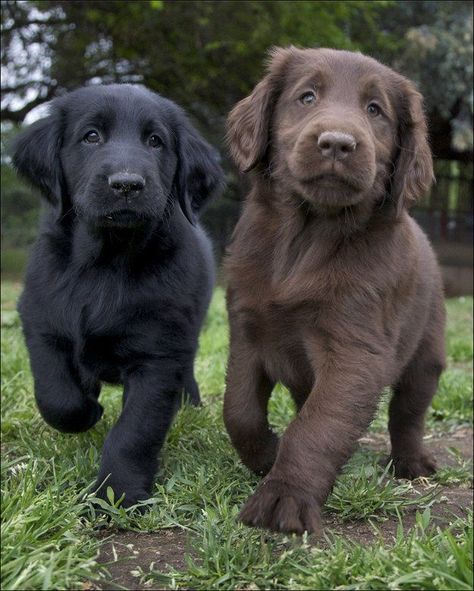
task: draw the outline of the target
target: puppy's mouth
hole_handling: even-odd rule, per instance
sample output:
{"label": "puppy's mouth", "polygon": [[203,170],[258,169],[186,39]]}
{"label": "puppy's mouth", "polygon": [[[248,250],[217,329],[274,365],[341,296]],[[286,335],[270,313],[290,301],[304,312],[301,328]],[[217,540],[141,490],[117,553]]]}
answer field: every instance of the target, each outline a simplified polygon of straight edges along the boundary
{"label": "puppy's mouth", "polygon": [[133,227],[143,225],[147,220],[148,217],[131,209],[118,209],[105,214],[101,214],[98,218],[99,225],[106,227]]}
{"label": "puppy's mouth", "polygon": [[364,189],[351,178],[332,172],[314,174],[309,178],[299,179],[299,186],[302,194],[312,205],[318,209],[322,208],[324,211],[338,209],[354,205],[360,202],[364,197]]}
{"label": "puppy's mouth", "polygon": [[353,182],[353,181],[341,175],[333,173],[321,173],[311,177],[311,178],[300,181],[305,186],[315,186],[327,189],[344,189],[345,191],[349,190],[357,192],[362,189]]}

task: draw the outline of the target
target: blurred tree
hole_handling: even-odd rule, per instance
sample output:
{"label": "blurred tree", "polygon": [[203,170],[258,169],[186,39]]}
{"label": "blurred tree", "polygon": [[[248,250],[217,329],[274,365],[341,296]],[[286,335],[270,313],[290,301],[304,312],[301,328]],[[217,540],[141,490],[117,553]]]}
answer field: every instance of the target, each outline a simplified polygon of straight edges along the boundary
{"label": "blurred tree", "polygon": [[439,157],[472,159],[472,2],[461,0],[455,2],[431,0],[398,2],[388,1],[289,1],[285,2],[213,0],[168,1],[152,0],[124,1],[55,0],[27,1],[3,0],[2,5],[2,75],[3,79],[2,118],[21,123],[28,111],[55,95],[85,83],[110,82],[141,82],[179,102],[197,119],[212,141],[221,141],[223,117],[237,100],[247,94],[261,75],[266,51],[272,45],[328,46],[361,50],[394,66],[416,80],[427,100],[435,151]]}
{"label": "blurred tree", "polygon": [[425,97],[425,103],[429,115],[432,145],[435,156],[445,159],[472,160],[473,140],[473,1],[458,0],[449,2],[439,1],[399,2],[387,8],[385,16],[386,40],[392,40],[379,48],[386,61],[415,81]]}
{"label": "blurred tree", "polygon": [[[274,44],[327,45],[356,49],[366,36],[376,30],[375,13],[388,2],[380,1],[341,2],[281,2],[210,0],[174,1],[61,1],[19,2],[9,0],[2,2],[4,46],[1,59],[7,82],[2,113],[5,118],[21,121],[29,108],[57,93],[89,82],[140,81],[174,99],[207,124],[209,114],[224,115],[234,102],[246,94],[261,75],[263,59],[268,48]],[[359,23],[360,40],[351,37],[352,21]],[[26,103],[20,110],[15,106],[19,99]]]}

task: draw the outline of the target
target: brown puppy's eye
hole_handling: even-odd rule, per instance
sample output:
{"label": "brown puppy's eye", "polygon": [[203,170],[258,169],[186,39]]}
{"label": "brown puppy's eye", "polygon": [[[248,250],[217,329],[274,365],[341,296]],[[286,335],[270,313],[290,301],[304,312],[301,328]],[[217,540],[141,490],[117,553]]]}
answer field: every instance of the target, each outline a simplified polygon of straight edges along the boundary
{"label": "brown puppy's eye", "polygon": [[316,100],[316,96],[314,92],[310,91],[305,93],[300,97],[299,101],[305,105],[308,105],[313,104]]}
{"label": "brown puppy's eye", "polygon": [[83,140],[84,142],[92,144],[96,144],[100,142],[101,138],[98,132],[94,130],[90,130],[92,131],[89,131],[84,135]]}
{"label": "brown puppy's eye", "polygon": [[372,117],[375,117],[381,114],[381,108],[375,103],[371,103],[367,106],[367,110],[368,114]]}
{"label": "brown puppy's eye", "polygon": [[154,134],[153,134],[149,137],[148,142],[149,146],[150,146],[154,148],[158,148],[162,146],[164,144],[163,143],[161,139],[158,135]]}

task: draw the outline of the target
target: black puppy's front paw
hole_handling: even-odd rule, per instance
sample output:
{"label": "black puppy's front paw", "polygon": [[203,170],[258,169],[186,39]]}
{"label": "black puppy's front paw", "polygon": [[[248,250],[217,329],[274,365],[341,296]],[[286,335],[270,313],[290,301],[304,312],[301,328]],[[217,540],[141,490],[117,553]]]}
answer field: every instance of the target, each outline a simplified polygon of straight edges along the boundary
{"label": "black puppy's front paw", "polygon": [[51,426],[63,433],[78,433],[87,431],[95,425],[101,418],[104,410],[101,404],[89,397],[85,397],[80,400],[80,404],[69,403],[66,397],[59,406],[55,400],[53,405],[50,400],[45,400],[37,395],[37,400],[39,409],[45,421]]}
{"label": "black puppy's front paw", "polygon": [[[95,496],[108,502],[111,502],[108,492],[109,486],[113,492],[113,503],[117,503],[117,501],[123,497],[120,503],[120,507],[128,508],[135,505],[141,501],[145,501],[150,498],[150,492],[144,488],[140,488],[137,484],[118,480],[106,475],[102,478],[99,474],[95,488]],[[146,510],[146,506],[141,506],[137,509],[143,512]]]}

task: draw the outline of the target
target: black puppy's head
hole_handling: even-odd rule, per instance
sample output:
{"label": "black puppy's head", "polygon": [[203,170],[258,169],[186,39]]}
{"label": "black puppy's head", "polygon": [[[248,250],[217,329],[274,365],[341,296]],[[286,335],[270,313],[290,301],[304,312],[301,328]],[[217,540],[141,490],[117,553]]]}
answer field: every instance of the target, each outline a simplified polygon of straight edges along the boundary
{"label": "black puppy's head", "polygon": [[192,127],[181,109],[173,103],[141,86],[114,84],[81,88],[55,100],[51,104],[50,115],[29,127],[17,138],[14,149],[13,162],[18,172],[40,190],[48,202],[63,212],[72,208],[80,219],[96,227],[133,227],[161,219],[167,207],[172,207],[173,200],[177,200],[189,221],[194,224],[202,204],[222,185],[222,172],[217,160],[217,154]]}

